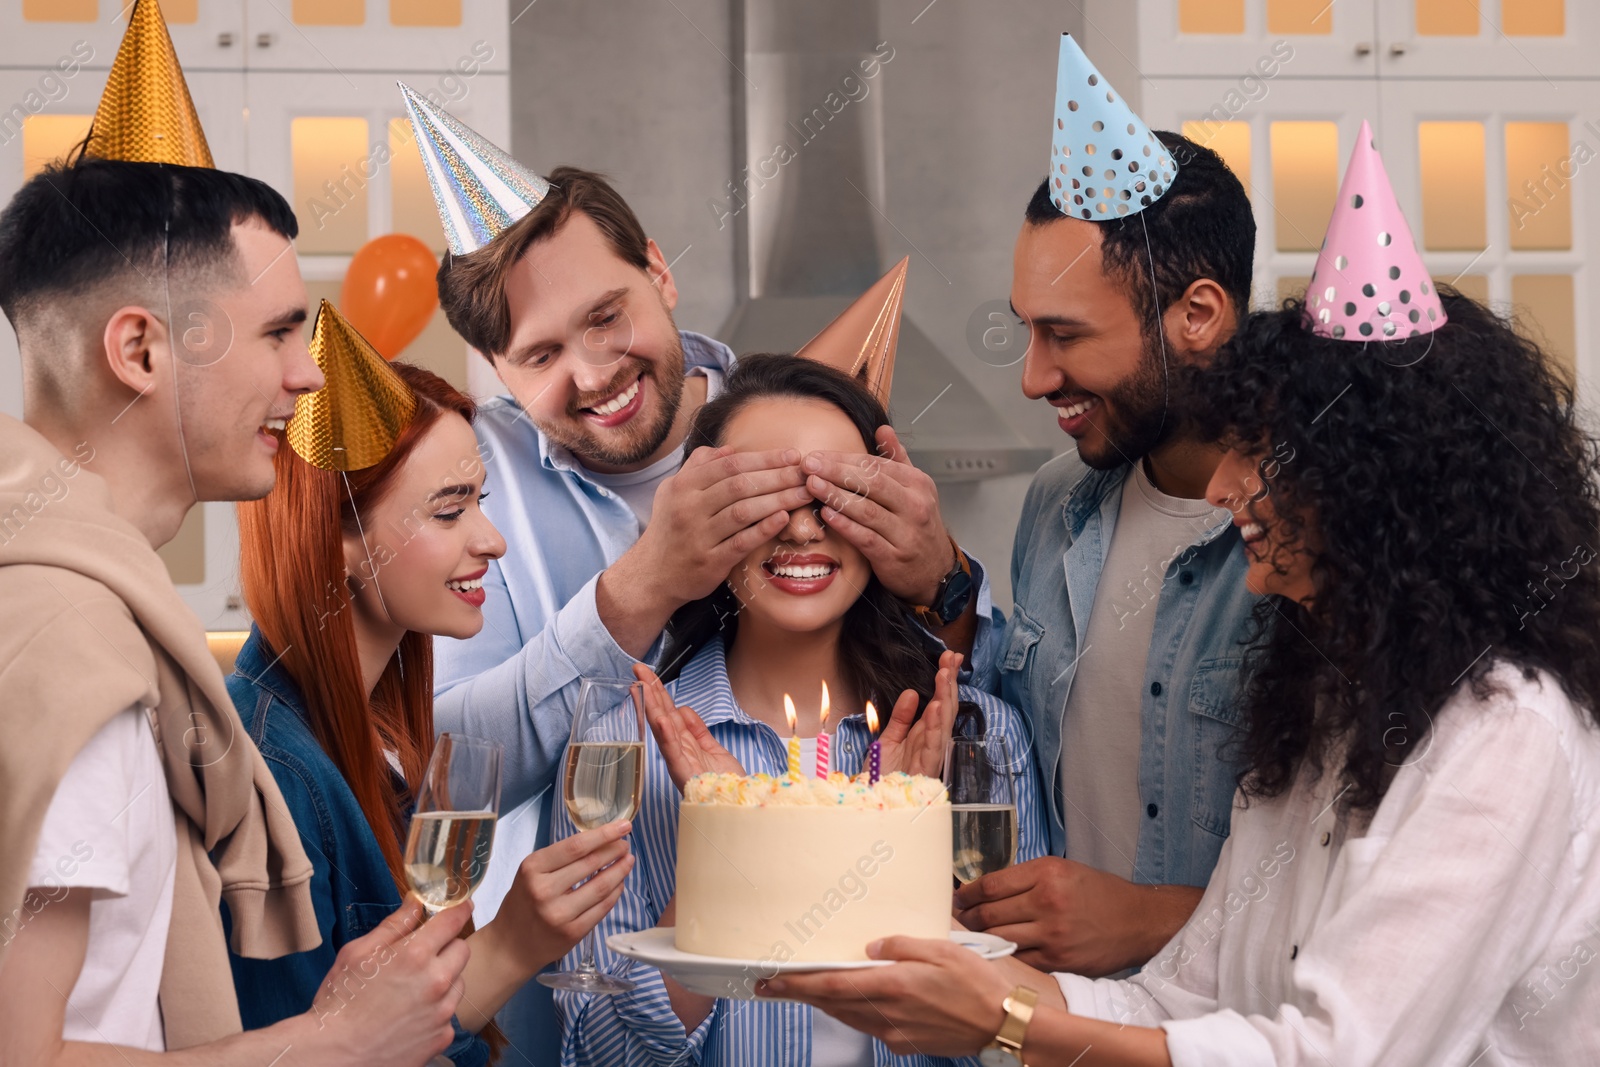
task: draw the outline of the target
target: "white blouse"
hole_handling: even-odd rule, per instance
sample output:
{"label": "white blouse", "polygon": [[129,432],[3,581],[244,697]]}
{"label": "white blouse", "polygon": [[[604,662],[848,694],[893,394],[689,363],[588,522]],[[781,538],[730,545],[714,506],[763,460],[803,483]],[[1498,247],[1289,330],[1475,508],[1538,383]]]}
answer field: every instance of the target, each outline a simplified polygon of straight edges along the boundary
{"label": "white blouse", "polygon": [[1499,690],[1480,701],[1463,682],[1396,776],[1369,822],[1351,818],[1338,799],[1344,788],[1336,769],[1316,780],[1304,771],[1280,798],[1235,803],[1231,832],[1196,914],[1140,974],[1124,981],[1056,975],[1074,1014],[1165,1029],[1174,1067],[1298,1064],[1338,1067],[1432,1065],[1580,1064],[1600,1056],[1600,743],[1600,734],[1547,673],[1531,681],[1503,663],[1488,678]]}

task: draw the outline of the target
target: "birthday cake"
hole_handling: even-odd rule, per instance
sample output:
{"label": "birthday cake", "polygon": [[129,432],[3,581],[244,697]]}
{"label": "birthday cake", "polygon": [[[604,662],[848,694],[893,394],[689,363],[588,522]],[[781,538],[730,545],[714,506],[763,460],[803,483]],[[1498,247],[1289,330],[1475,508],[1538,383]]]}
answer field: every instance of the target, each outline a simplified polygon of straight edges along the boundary
{"label": "birthday cake", "polygon": [[889,934],[944,939],[951,927],[951,813],[944,786],[935,779],[892,772],[874,784],[836,772],[826,779],[704,774],[687,782],[679,816],[675,945],[681,951],[719,957],[772,962],[863,960],[868,943]]}

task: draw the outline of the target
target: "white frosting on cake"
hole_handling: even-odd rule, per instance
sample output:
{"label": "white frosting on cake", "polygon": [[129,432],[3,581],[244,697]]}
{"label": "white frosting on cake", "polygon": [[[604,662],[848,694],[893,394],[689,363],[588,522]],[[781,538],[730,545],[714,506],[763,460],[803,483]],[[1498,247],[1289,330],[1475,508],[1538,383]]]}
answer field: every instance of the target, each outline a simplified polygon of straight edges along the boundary
{"label": "white frosting on cake", "polygon": [[925,777],[891,773],[874,785],[836,773],[825,779],[704,774],[688,782],[680,811],[677,866],[676,947],[685,952],[769,962],[861,960],[870,941],[896,934],[943,939],[950,929],[952,878],[950,806],[942,783]]}

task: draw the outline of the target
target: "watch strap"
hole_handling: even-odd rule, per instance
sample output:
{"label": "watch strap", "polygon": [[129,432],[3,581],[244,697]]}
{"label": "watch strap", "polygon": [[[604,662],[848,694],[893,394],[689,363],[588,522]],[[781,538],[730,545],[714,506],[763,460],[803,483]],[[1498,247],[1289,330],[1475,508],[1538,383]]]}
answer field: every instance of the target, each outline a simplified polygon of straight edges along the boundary
{"label": "watch strap", "polygon": [[1020,1054],[1026,1032],[1031,1021],[1039,996],[1038,992],[1030,987],[1018,985],[1004,1000],[1002,1006],[1007,1013],[1006,1018],[994,1039],[994,1043]]}

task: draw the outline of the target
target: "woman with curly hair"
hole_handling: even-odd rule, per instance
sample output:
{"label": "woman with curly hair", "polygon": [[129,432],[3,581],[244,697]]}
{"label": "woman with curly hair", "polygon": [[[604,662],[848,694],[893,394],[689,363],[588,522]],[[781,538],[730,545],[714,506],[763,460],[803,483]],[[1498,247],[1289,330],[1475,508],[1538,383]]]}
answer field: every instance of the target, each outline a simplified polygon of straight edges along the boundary
{"label": "woman with curly hair", "polygon": [[878,955],[907,962],[884,970],[778,979],[769,991],[809,1002],[865,1030],[947,1055],[975,1052],[996,1034],[1026,986],[1041,996],[1020,1051],[1031,1062],[1146,1064],[1471,1064],[1587,1062],[1600,1045],[1600,855],[1600,570],[1593,564],[1600,533],[1600,449],[1575,418],[1574,390],[1539,349],[1483,306],[1444,288],[1434,331],[1386,341],[1309,333],[1316,313],[1297,301],[1253,317],[1195,384],[1202,422],[1227,451],[1207,494],[1241,526],[1251,588],[1264,596],[1245,660],[1239,747],[1244,764],[1231,835],[1195,916],[1137,977],[1121,981],[1036,973],[1019,963],[983,964],[945,945],[895,938]]}

